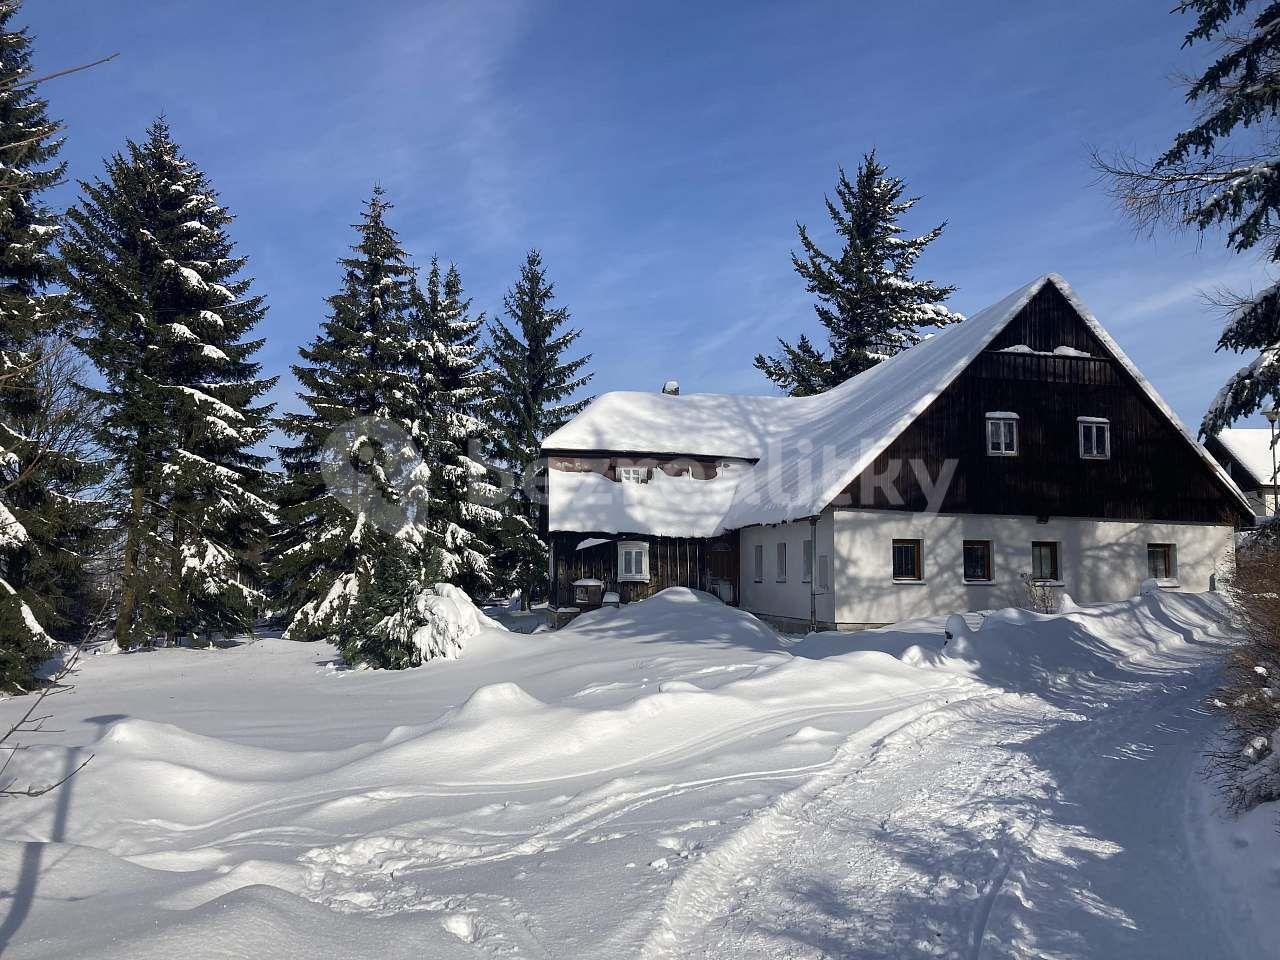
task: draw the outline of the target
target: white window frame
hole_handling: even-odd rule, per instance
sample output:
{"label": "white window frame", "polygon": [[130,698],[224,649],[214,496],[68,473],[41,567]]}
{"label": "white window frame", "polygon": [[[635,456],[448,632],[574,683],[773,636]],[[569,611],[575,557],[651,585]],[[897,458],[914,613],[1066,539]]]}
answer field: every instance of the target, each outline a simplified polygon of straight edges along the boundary
{"label": "white window frame", "polygon": [[644,467],[630,466],[620,466],[616,468],[616,472],[619,482],[630,483],[645,483],[648,479],[648,469]]}
{"label": "white window frame", "polygon": [[986,418],[986,450],[988,456],[1003,457],[1013,457],[1019,454],[1019,418],[1017,414],[1004,413],[998,414],[987,413]]}
{"label": "white window frame", "polygon": [[756,543],[753,549],[753,564],[754,582],[759,583],[764,583],[764,573],[763,544]]}
{"label": "white window frame", "polygon": [[[1107,460],[1111,458],[1112,444],[1110,426],[1110,422],[1107,418],[1087,417],[1078,417],[1078,447],[1080,459]],[[1093,443],[1095,452],[1091,453],[1086,452],[1085,445],[1086,434],[1092,435]],[[1105,443],[1105,453],[1097,453],[1097,438],[1100,433]]]}
{"label": "white window frame", "polygon": [[[624,582],[648,582],[650,578],[648,543],[641,541],[620,541],[618,545],[618,580]],[[637,564],[641,568],[636,570]]]}
{"label": "white window frame", "polygon": [[776,542],[776,582],[781,583],[787,582],[787,542],[785,540]]}
{"label": "white window frame", "polygon": [[814,570],[814,542],[811,538],[803,540],[802,557],[802,583],[812,583]]}

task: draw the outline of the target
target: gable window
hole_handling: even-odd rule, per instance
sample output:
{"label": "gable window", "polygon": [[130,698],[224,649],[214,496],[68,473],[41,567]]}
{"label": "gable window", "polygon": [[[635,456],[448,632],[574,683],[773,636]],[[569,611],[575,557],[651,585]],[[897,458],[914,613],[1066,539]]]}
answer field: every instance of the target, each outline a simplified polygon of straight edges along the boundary
{"label": "gable window", "polygon": [[645,542],[631,542],[625,541],[619,543],[618,580],[623,581],[649,581],[648,546]]}
{"label": "gable window", "polygon": [[1016,456],[1018,452],[1018,414],[1010,412],[986,413],[987,445],[987,453],[991,456]]}
{"label": "gable window", "polygon": [[1109,459],[1111,454],[1110,431],[1109,421],[1103,418],[1078,417],[1079,435],[1079,449],[1081,458],[1088,459]]}
{"label": "gable window", "polygon": [[763,544],[755,544],[753,550],[754,581],[758,583],[763,582],[764,578]]}
{"label": "gable window", "polygon": [[1176,578],[1176,548],[1174,544],[1164,543],[1152,543],[1147,545],[1148,572],[1150,578],[1158,580],[1170,580]]}
{"label": "gable window", "polygon": [[895,539],[892,543],[892,578],[897,581],[920,581],[922,577],[922,541],[917,539]]}
{"label": "gable window", "polygon": [[1060,582],[1059,554],[1059,546],[1057,542],[1047,541],[1032,541],[1032,580],[1040,582]]}
{"label": "gable window", "polygon": [[974,582],[988,582],[992,580],[992,543],[988,540],[964,540],[963,545],[963,577],[965,581]]}
{"label": "gable window", "polygon": [[785,582],[787,578],[787,544],[784,542],[779,542],[776,546],[776,578],[777,582]]}
{"label": "gable window", "polygon": [[811,583],[813,579],[814,553],[814,544],[812,539],[805,539],[803,543],[802,570],[802,582],[807,583]]}
{"label": "gable window", "polygon": [[645,483],[648,479],[648,468],[631,466],[621,466],[617,468],[617,477],[620,482],[629,483]]}

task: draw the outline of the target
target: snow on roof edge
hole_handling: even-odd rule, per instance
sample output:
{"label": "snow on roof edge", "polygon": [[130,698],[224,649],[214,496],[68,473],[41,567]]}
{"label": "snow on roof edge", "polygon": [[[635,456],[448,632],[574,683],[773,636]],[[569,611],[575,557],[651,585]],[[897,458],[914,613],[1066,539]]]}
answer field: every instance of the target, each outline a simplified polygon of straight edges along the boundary
{"label": "snow on roof edge", "polygon": [[[895,383],[917,379],[925,388],[917,396],[903,396],[904,406],[886,413],[899,415],[891,421],[865,425],[857,452],[843,469],[837,461],[833,470],[822,470],[819,485],[802,498],[779,501],[770,496],[765,474],[786,467],[789,457],[777,462],[772,450],[761,450],[755,467],[748,471],[719,520],[718,529],[736,529],[755,525],[788,522],[819,515],[955,381],[1044,287],[1052,283],[1117,362],[1129,373],[1142,391],[1196,451],[1246,512],[1253,509],[1235,481],[1195,438],[1061,275],[1048,272],[960,323],[955,324],[824,393],[803,398],[703,394],[686,396],[712,402],[723,397],[727,404],[767,403],[769,413],[784,411],[799,415],[765,446],[772,448],[777,441],[785,442],[841,415],[866,416],[858,405],[895,391]],[[573,436],[563,427],[542,443],[545,449],[576,449],[572,443],[552,443],[557,436]],[[635,391],[617,391],[597,398],[593,405],[608,397],[613,404],[623,403],[628,396],[652,397]],[[662,396],[671,402],[680,398]]]}
{"label": "snow on roof edge", "polygon": [[1242,507],[1252,515],[1254,509],[1243,492],[1221,465],[1194,436],[1154,387],[1105,329],[1064,278],[1054,272],[1048,276],[1093,332],[1134,379],[1141,389],[1182,435],[1202,459],[1223,482],[1230,493],[1234,494]]}
{"label": "snow on roof edge", "polygon": [[[846,473],[843,480],[824,492],[822,501],[816,512],[824,511],[840,493],[923,413],[1003,330],[1048,282],[1056,282],[1060,287],[1067,283],[1056,274],[1051,273],[1041,276],[959,324],[918,345],[915,349],[941,340],[945,334],[958,329],[965,323],[972,323],[992,311],[997,316],[985,322],[992,324],[982,336],[979,343],[955,362],[941,380],[896,423],[878,443],[872,445],[868,454],[865,450]],[[877,365],[873,370],[884,367],[897,358],[910,354],[909,349]]]}

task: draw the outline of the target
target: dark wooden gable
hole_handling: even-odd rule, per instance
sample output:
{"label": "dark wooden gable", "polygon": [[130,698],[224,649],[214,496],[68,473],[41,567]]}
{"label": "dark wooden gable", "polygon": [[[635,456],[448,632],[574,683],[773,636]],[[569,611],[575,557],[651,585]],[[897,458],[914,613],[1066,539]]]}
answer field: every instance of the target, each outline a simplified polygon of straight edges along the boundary
{"label": "dark wooden gable", "polygon": [[[929,501],[917,474],[940,478],[947,457],[957,461],[954,475],[940,506],[940,512],[1130,520],[1231,523],[1249,522],[1243,506],[1185,438],[1113,357],[1054,284],[1046,284],[982,353],[953,382],[873,463],[871,476],[896,475],[896,497],[861,476],[836,503],[880,509],[925,510]],[[986,455],[986,413],[1007,411],[1019,414],[1019,454],[1013,458]],[[1079,457],[1078,416],[1108,418],[1111,424],[1112,455],[1108,460],[1086,460]],[[1088,353],[1090,357],[1048,355],[1061,345]],[[1023,344],[1039,352],[1028,354],[1003,350]]]}

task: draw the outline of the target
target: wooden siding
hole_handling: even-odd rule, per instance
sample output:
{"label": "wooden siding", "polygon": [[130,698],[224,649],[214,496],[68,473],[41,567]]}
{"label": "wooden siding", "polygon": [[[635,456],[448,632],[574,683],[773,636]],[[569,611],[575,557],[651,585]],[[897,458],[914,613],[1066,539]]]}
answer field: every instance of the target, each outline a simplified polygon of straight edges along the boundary
{"label": "wooden siding", "polygon": [[[1108,353],[1055,286],[1047,285],[972,364],[875,461],[837,500],[837,505],[921,511],[929,505],[919,472],[931,483],[941,476],[947,457],[956,460],[955,473],[940,503],[933,504],[940,512],[1230,524],[1249,522],[1236,498],[1124,369]],[[1018,413],[1018,456],[987,456],[985,413],[1001,411]],[[1111,426],[1111,458],[1104,461],[1080,458],[1077,416],[1107,418]],[[1061,345],[1088,352],[1091,358],[998,352],[1020,343],[1046,353]],[[896,499],[872,480],[896,472]]]}
{"label": "wooden siding", "polygon": [[[715,539],[657,537],[600,533],[559,532],[551,534],[551,543],[554,554],[554,572],[551,603],[555,606],[573,606],[573,582],[580,579],[593,578],[604,582],[604,590],[618,593],[621,601],[626,602],[643,599],[669,587],[680,586],[709,591],[713,577],[730,579],[733,584],[735,601],[738,596],[738,537],[736,532]],[[648,543],[649,581],[619,581],[618,576],[618,541]],[[578,550],[576,546],[585,539],[608,538],[608,542]]]}

